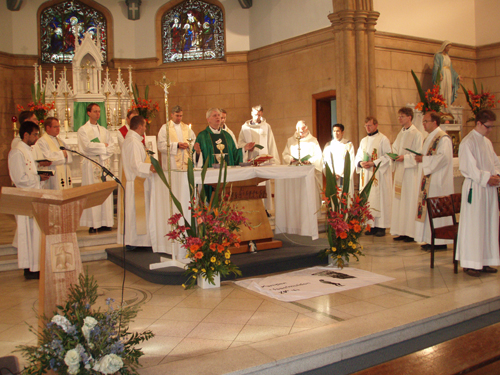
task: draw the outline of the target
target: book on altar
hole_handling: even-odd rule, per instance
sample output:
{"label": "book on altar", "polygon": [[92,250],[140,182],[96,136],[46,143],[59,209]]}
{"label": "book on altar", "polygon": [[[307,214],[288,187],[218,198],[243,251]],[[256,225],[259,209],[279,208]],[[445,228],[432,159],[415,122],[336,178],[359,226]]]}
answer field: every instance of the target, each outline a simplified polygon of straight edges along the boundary
{"label": "book on altar", "polygon": [[47,175],[54,176],[54,171],[50,170],[39,170],[37,171],[38,175]]}
{"label": "book on altar", "polygon": [[408,148],[404,148],[407,150],[412,153],[416,154],[417,155],[422,155],[422,154]]}
{"label": "book on altar", "polygon": [[259,165],[272,159],[273,159],[273,156],[269,155],[260,155],[248,161],[254,164],[252,165]]}

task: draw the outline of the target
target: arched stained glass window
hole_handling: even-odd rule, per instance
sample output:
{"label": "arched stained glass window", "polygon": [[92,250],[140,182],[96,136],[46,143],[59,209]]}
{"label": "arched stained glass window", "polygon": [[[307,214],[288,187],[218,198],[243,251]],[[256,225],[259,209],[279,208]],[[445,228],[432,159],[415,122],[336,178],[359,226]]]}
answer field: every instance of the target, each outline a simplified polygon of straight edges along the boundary
{"label": "arched stained glass window", "polygon": [[69,0],[49,7],[43,10],[41,14],[40,25],[41,47],[41,55],[43,63],[71,63],[75,52],[75,44],[77,40],[82,38],[84,33],[89,30],[94,39],[98,36],[101,41],[101,50],[103,55],[104,61],[107,61],[107,26],[106,19],[102,13],[76,0]]}
{"label": "arched stained glass window", "polygon": [[164,63],[182,61],[203,60],[218,59],[224,57],[225,52],[223,12],[218,6],[204,2],[200,0],[187,0],[165,12],[162,18],[162,54]]}

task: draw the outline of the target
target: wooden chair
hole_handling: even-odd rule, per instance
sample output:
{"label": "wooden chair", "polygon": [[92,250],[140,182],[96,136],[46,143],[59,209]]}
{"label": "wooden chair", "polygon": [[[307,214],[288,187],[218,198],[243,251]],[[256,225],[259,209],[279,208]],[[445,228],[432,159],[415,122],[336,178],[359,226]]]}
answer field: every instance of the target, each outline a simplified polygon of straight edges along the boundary
{"label": "wooden chair", "polygon": [[[453,253],[454,273],[458,273],[458,263],[455,259],[458,230],[458,224],[456,220],[454,202],[451,195],[450,196],[446,196],[427,198],[427,210],[428,212],[431,230],[431,258],[430,267],[434,268],[435,239],[449,239],[453,240]],[[453,224],[436,228],[434,225],[434,219],[439,218],[443,218],[445,217],[451,217]]]}

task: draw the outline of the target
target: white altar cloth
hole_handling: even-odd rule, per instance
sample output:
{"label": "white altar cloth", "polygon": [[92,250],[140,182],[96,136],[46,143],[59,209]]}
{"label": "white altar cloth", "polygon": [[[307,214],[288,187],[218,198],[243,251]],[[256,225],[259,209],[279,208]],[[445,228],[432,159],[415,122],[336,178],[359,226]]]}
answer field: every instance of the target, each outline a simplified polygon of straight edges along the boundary
{"label": "white altar cloth", "polygon": [[[315,167],[311,165],[300,166],[302,167],[278,165],[277,166],[241,167],[228,167],[226,182],[248,180],[254,178],[275,179],[275,205],[276,209],[275,226],[275,234],[282,233],[287,233],[311,236],[313,240],[318,239],[318,220],[316,208]],[[178,260],[185,258],[185,249],[181,248],[179,243],[175,241],[169,241],[165,235],[169,232],[168,219],[171,215],[169,205],[168,190],[159,177],[155,175],[153,192],[151,197],[150,224],[153,251],[171,254],[173,249]],[[189,201],[189,189],[186,171],[172,170],[172,183],[174,195],[181,203],[186,219],[190,220]],[[208,168],[205,178],[205,184],[217,183],[220,170]],[[201,171],[194,171],[196,184],[201,184]],[[178,212],[174,204],[173,205],[174,212]]]}

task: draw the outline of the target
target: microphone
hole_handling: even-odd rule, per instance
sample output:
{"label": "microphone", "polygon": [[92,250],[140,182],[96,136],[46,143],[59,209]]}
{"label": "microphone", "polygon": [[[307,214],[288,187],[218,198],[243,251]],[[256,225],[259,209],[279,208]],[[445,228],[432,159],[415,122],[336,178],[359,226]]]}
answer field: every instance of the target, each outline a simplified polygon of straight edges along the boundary
{"label": "microphone", "polygon": [[105,167],[99,163],[83,154],[71,149],[65,148],[64,146],[60,146],[60,150],[63,150],[78,154],[79,155],[87,159],[100,167],[103,171],[102,182],[105,182],[105,175],[109,176],[116,182],[120,185],[123,186],[119,179],[110,171]]}

